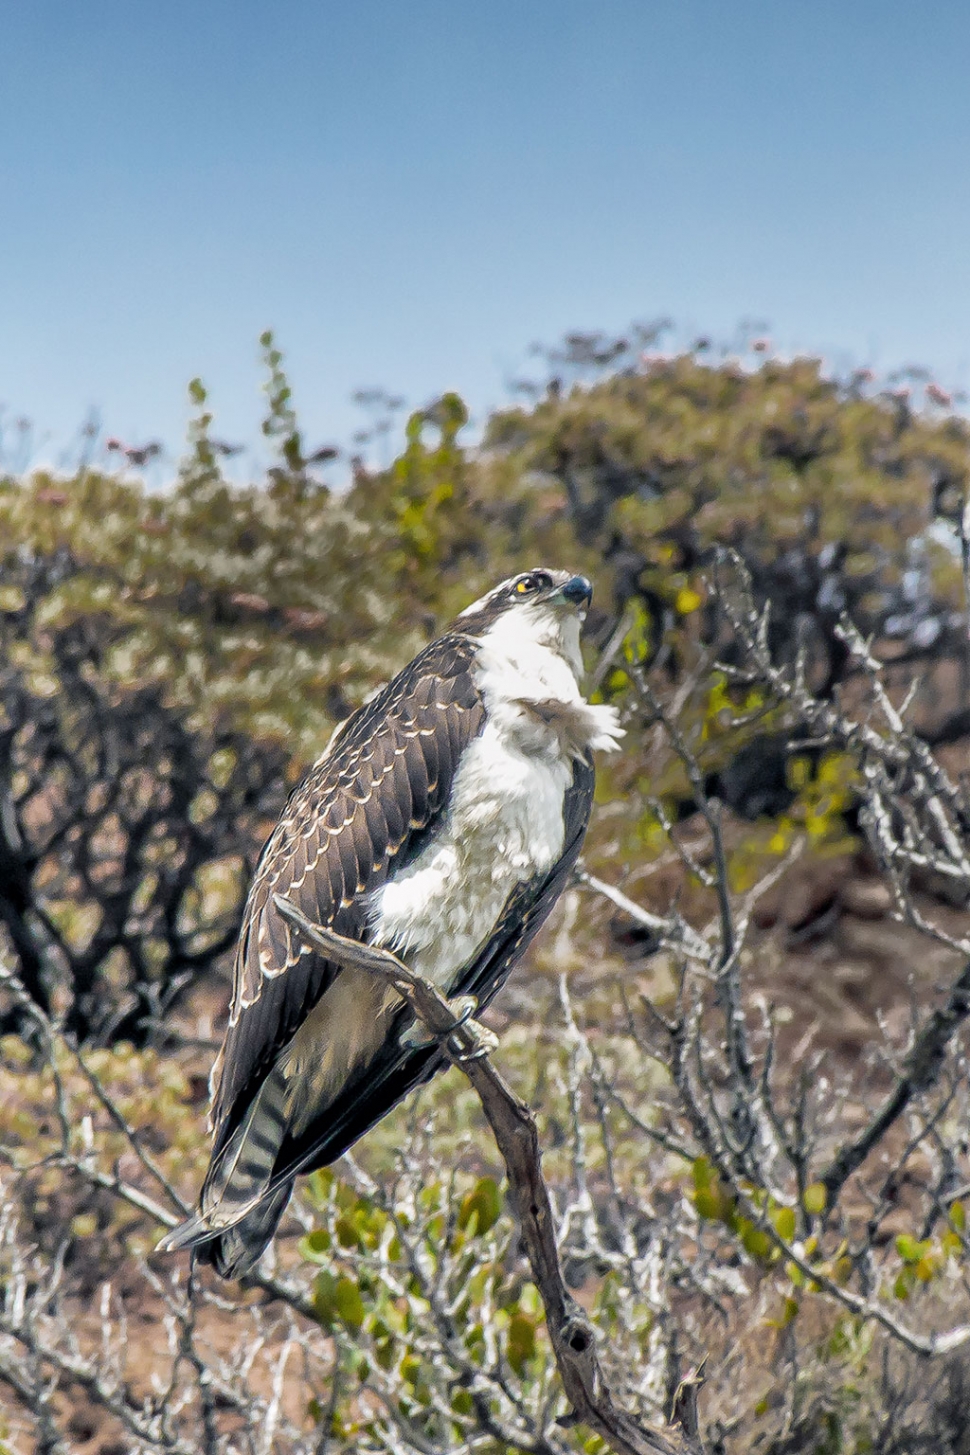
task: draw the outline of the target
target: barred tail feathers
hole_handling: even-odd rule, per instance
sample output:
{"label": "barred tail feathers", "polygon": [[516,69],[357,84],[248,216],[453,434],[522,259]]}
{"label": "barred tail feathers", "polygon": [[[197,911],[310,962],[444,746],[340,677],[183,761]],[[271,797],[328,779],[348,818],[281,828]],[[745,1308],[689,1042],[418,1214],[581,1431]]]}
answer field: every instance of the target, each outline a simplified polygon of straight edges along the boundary
{"label": "barred tail feathers", "polygon": [[265,1080],[242,1121],[211,1165],[202,1189],[198,1214],[177,1228],[158,1245],[163,1252],[193,1247],[202,1261],[212,1263],[224,1277],[242,1276],[253,1268],[272,1237],[292,1192],[292,1178],[269,1192],[280,1147],[288,1127],[286,1078],[277,1066]]}
{"label": "barred tail feathers", "polygon": [[280,1219],[293,1191],[294,1181],[287,1181],[260,1202],[240,1221],[205,1243],[197,1250],[200,1260],[211,1264],[223,1278],[241,1278],[253,1270],[274,1235]]}
{"label": "barred tail feathers", "polygon": [[278,1154],[288,1126],[286,1079],[278,1065],[267,1076],[241,1122],[212,1162],[203,1185],[200,1200],[200,1213],[213,1226],[232,1224],[236,1220],[234,1214],[242,1216],[269,1186]]}

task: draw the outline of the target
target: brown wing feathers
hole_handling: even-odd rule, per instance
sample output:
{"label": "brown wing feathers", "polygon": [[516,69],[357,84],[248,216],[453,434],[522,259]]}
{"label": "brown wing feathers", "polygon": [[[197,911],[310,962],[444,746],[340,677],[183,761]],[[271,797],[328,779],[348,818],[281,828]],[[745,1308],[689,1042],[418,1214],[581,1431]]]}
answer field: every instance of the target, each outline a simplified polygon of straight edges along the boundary
{"label": "brown wing feathers", "polygon": [[[285,1137],[278,1162],[286,1176],[330,1163],[376,1123],[409,1091],[432,1076],[445,1060],[438,1045],[410,1047],[389,1041],[385,1050],[369,1068],[365,1088],[352,1084],[327,1109],[324,1121],[310,1124],[302,1134]],[[564,801],[565,841],[563,855],[544,880],[522,885],[512,896],[494,932],[452,990],[454,994],[474,994],[482,1007],[486,1006],[505,981],[511,967],[535,937],[557,899],[579,854],[591,808],[594,780],[592,761],[587,756],[574,763],[574,776]]]}
{"label": "brown wing feathers", "polygon": [[238,1125],[267,1071],[334,976],[336,968],[297,942],[273,905],[275,893],[291,898],[310,918],[357,938],[365,932],[365,908],[361,901],[384,882],[392,864],[406,861],[447,800],[462,749],[481,729],[485,713],[471,674],[473,646],[458,635],[439,639],[345,725],[327,753],[291,797],[287,810],[264,851],[251,887],[234,974],[233,1006],[225,1044],[213,1073],[216,1153]]}

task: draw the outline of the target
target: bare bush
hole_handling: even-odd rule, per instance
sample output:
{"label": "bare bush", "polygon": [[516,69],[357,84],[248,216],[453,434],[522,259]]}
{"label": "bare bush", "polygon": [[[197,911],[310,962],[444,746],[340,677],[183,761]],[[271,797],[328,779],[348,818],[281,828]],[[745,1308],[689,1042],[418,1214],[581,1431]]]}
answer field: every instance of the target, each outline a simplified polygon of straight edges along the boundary
{"label": "bare bush", "polygon": [[[182,989],[215,962],[235,940],[247,881],[261,826],[277,812],[284,795],[284,756],[280,748],[226,727],[201,730],[166,702],[161,683],[125,685],[105,669],[106,658],[119,649],[119,629],[96,615],[58,622],[51,597],[78,572],[67,556],[23,561],[6,572],[0,624],[0,922],[18,977],[36,1006],[60,1016],[65,1032],[81,1041],[143,1043]],[[2,1030],[31,1030],[22,1008],[8,1004],[0,1017]]]}

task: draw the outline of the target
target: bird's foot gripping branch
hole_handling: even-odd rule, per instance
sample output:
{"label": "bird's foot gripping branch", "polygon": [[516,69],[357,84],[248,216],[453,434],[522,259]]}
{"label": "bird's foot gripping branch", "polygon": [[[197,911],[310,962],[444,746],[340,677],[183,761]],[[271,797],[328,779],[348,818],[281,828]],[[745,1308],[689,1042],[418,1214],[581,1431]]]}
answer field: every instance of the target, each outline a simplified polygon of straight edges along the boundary
{"label": "bird's foot gripping branch", "polygon": [[614,1403],[597,1355],[594,1330],[583,1309],[571,1297],[564,1281],[555,1236],[553,1211],[541,1168],[541,1156],[536,1125],[529,1108],[514,1094],[489,1059],[492,1037],[453,1006],[430,981],[416,974],[393,953],[342,936],[309,921],[293,903],[278,895],[275,906],[296,932],[338,965],[384,977],[407,1002],[416,1018],[441,1045],[448,1058],[462,1070],[477,1093],[506,1166],[512,1203],[519,1221],[532,1275],[543,1303],[549,1335],[564,1388],[578,1420],[589,1426],[620,1455],[702,1455],[697,1406],[699,1376],[685,1380],[679,1389],[667,1431],[652,1430]]}

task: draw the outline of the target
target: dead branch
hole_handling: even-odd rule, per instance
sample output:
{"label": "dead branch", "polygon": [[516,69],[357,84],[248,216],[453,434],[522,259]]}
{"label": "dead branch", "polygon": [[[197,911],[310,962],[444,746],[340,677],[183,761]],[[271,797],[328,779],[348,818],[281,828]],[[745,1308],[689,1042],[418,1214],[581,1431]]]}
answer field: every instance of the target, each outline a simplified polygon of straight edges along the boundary
{"label": "dead branch", "polygon": [[862,1163],[916,1096],[930,1089],[939,1078],[950,1042],[959,1025],[970,1015],[970,961],[951,988],[946,1003],[931,1014],[920,1029],[906,1058],[905,1069],[884,1104],[859,1135],[841,1146],[819,1179],[826,1187],[828,1206],[832,1205],[846,1180]]}
{"label": "dead branch", "polygon": [[[680,1409],[681,1427],[666,1433],[645,1428],[632,1414],[615,1406],[597,1356],[593,1326],[566,1288],[559,1260],[551,1202],[541,1170],[541,1152],[536,1124],[527,1106],[518,1099],[492,1065],[477,1029],[456,1017],[447,1000],[431,982],[414,973],[394,954],[347,938],[310,922],[290,901],[276,895],[276,907],[301,935],[337,964],[385,977],[407,1002],[417,1017],[440,1042],[447,1057],[465,1073],[478,1095],[506,1165],[513,1202],[520,1224],[533,1277],[543,1302],[549,1334],[566,1393],[578,1418],[601,1436],[618,1455],[685,1455],[702,1450],[698,1439],[685,1433],[692,1423],[697,1430],[696,1415]],[[692,1384],[683,1398],[690,1404],[697,1396]]]}

